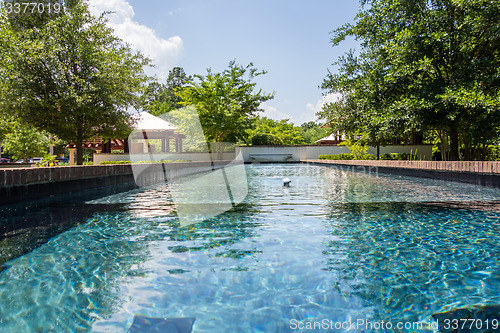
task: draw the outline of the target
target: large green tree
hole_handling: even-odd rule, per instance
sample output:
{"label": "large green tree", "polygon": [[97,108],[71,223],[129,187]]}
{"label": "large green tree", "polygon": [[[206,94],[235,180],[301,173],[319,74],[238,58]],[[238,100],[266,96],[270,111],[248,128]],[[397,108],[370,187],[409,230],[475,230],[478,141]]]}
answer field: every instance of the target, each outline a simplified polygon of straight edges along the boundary
{"label": "large green tree", "polygon": [[316,141],[327,136],[330,130],[327,128],[321,127],[321,124],[317,123],[313,121],[309,121],[304,123],[300,125],[300,134],[303,138],[305,144],[315,144]]}
{"label": "large green tree", "polygon": [[189,83],[187,87],[177,92],[182,101],[181,104],[188,106],[192,105],[196,107],[206,138],[210,141],[219,142],[227,141],[232,142],[240,141],[248,142],[248,135],[247,130],[253,128],[257,114],[260,110],[260,104],[273,98],[274,94],[266,94],[260,89],[256,91],[256,83],[252,81],[258,76],[267,73],[263,71],[258,71],[251,63],[245,67],[231,61],[228,68],[219,73],[213,73],[209,68],[206,75],[195,75],[196,80]]}
{"label": "large green tree", "polygon": [[360,128],[374,136],[381,132],[375,140],[406,133],[431,129],[440,132],[444,143],[449,141],[450,159],[459,160],[459,148],[461,144],[465,159],[475,158],[473,153],[498,139],[500,126],[500,2],[485,0],[365,0],[354,24],[348,24],[335,31],[332,41],[336,46],[348,36],[353,36],[361,42],[361,51],[356,57],[353,52],[340,59],[339,73],[329,74],[322,86],[330,92],[342,92],[342,98],[337,102],[326,106],[320,116],[329,121],[342,123],[345,128]]}
{"label": "large green tree", "polygon": [[178,93],[181,90],[193,79],[186,74],[183,68],[179,67],[174,67],[169,73],[165,83],[163,84],[156,81],[149,84],[143,96],[143,109],[157,116],[182,107],[182,100]]}
{"label": "large green tree", "polygon": [[304,139],[301,135],[300,127],[296,127],[287,119],[277,121],[266,117],[260,117],[255,120],[255,128],[247,131],[248,132],[252,145],[291,145],[304,143]]}
{"label": "large green tree", "polygon": [[2,142],[6,152],[12,155],[14,159],[25,159],[32,157],[42,156],[47,154],[49,146],[49,139],[47,134],[36,130],[28,126],[24,126],[16,122],[13,122],[11,131],[6,134]]}
{"label": "large green tree", "polygon": [[107,21],[104,15],[97,17],[90,15],[87,2],[75,1],[71,8],[66,8],[65,12],[47,21],[42,25],[24,26],[22,30],[13,25],[13,21],[5,13],[5,7],[0,18],[0,69],[5,87],[3,91],[4,99],[2,107],[13,111],[23,123],[56,135],[60,139],[75,142],[77,149],[77,163],[82,165],[83,159],[82,142],[97,136],[109,137],[116,136],[126,136],[131,129],[131,120],[126,109],[137,104],[147,78],[143,71],[143,67],[149,64],[150,60],[137,53],[133,53],[130,48],[114,35],[112,30],[106,25]]}

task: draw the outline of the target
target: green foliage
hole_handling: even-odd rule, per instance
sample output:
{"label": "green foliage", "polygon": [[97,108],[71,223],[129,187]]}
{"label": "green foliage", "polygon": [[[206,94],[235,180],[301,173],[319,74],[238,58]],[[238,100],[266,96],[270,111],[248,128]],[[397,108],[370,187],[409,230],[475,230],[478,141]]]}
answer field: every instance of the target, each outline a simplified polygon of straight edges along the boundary
{"label": "green foliage", "polygon": [[102,161],[98,164],[101,165],[112,165],[127,164],[131,164],[131,161]]}
{"label": "green foliage", "polygon": [[23,126],[19,124],[15,124],[13,129],[4,137],[3,144],[6,152],[13,155],[13,159],[27,159],[33,157],[45,155],[47,153],[49,144],[48,135],[27,126]]}
{"label": "green foliage", "polygon": [[354,140],[350,138],[347,138],[347,139],[339,144],[337,145],[341,146],[345,146],[350,150],[350,154],[354,156],[355,158],[353,159],[364,159],[364,155],[365,157],[369,148],[369,146],[362,143],[362,140]]}
{"label": "green foliage", "polygon": [[492,145],[487,148],[487,154],[485,160],[488,161],[500,161],[500,146],[496,145]]}
{"label": "green foliage", "polygon": [[272,134],[264,133],[258,133],[253,136],[251,140],[251,144],[254,145],[283,145],[283,141],[278,137]]}
{"label": "green foliage", "polygon": [[186,135],[186,139],[183,140],[183,151],[188,152],[207,152],[209,151],[202,126],[200,122],[198,110],[193,106],[189,106],[178,109],[175,109],[159,116],[161,118],[174,125]]}
{"label": "green foliage", "polygon": [[259,107],[261,103],[273,98],[275,94],[265,94],[260,89],[255,92],[256,83],[251,81],[256,77],[267,72],[257,70],[251,63],[245,67],[236,64],[235,61],[231,61],[228,68],[220,73],[213,73],[209,68],[206,75],[195,75],[196,81],[190,82],[187,87],[175,92],[182,100],[181,104],[187,106],[193,105],[197,109],[201,125],[208,141],[227,142],[248,141],[247,130],[251,129],[257,112],[261,111]]}
{"label": "green foliage", "polygon": [[[134,161],[133,164],[138,164],[157,163],[167,163],[186,162],[193,162],[190,160],[171,160],[153,161],[149,160],[147,161]],[[102,161],[98,164],[101,165],[113,165],[128,164],[132,164],[132,162],[130,161]]]}
{"label": "green foliage", "polygon": [[131,130],[131,121],[127,112],[128,107],[137,105],[138,97],[147,78],[142,69],[151,62],[139,54],[133,54],[130,48],[113,35],[113,31],[105,25],[107,21],[104,16],[94,17],[90,14],[86,2],[76,1],[73,7],[39,27],[26,27],[19,32],[3,14],[0,18],[0,70],[4,86],[3,93],[4,101],[2,108],[15,111],[16,115],[22,122],[55,135],[63,140],[72,141],[77,145],[77,163],[81,164],[83,160],[82,141],[98,136],[105,137],[127,136]]}
{"label": "green foliage", "polygon": [[344,153],[340,153],[342,154],[323,155],[319,155],[318,159],[323,160],[376,160],[376,156],[371,154],[366,154],[357,156],[357,155],[350,153],[348,154]]}
{"label": "green foliage", "polygon": [[26,29],[38,28],[38,29],[42,28],[48,22],[64,14],[65,10],[74,6],[76,1],[47,0],[36,2],[30,2],[23,0],[4,0],[0,5],[5,12],[8,19],[11,25],[15,30],[22,31]]}
{"label": "green foliage", "polygon": [[187,76],[183,68],[179,67],[174,67],[169,73],[168,77],[165,84],[161,84],[157,82],[150,83],[142,97],[143,109],[154,115],[159,116],[168,112],[178,109],[182,107],[182,100],[178,93],[193,79],[189,76]]}
{"label": "green foliage", "polygon": [[15,122],[12,118],[5,114],[0,113],[0,142],[2,142],[5,138],[7,134],[12,132],[13,131],[15,126]]}
{"label": "green foliage", "polygon": [[44,157],[41,162],[37,163],[36,164],[37,167],[44,167],[51,166],[55,166],[58,164],[58,160],[56,158],[57,156],[55,155],[45,154]]}
{"label": "green foliage", "polygon": [[341,93],[339,101],[327,105],[318,115],[330,123],[334,129],[351,133],[355,130],[361,130],[369,134],[370,142],[379,144],[425,130],[435,130],[439,132],[442,145],[452,160],[457,160],[460,144],[465,152],[464,158],[474,157],[474,151],[496,141],[500,134],[500,48],[500,1],[468,0],[445,1],[437,0],[366,0],[354,23],[346,25],[334,31],[332,42],[336,46],[348,36],[353,36],[361,42],[362,48],[358,56],[351,52],[338,60],[339,73],[329,73],[322,86],[326,91]]}
{"label": "green foliage", "polygon": [[409,160],[410,158],[410,154],[406,153],[388,153],[380,155],[380,159],[383,160]]}
{"label": "green foliage", "polygon": [[288,119],[278,121],[265,117],[259,117],[254,120],[255,128],[247,131],[248,135],[251,139],[252,145],[291,145],[304,143],[304,141],[299,128],[294,126]]}
{"label": "green foliage", "polygon": [[309,121],[311,122],[307,122],[300,125],[300,135],[301,135],[303,139],[303,143],[308,144],[315,144],[316,141],[327,136],[328,136],[330,129],[326,128],[321,128],[321,124],[315,123],[317,122]]}

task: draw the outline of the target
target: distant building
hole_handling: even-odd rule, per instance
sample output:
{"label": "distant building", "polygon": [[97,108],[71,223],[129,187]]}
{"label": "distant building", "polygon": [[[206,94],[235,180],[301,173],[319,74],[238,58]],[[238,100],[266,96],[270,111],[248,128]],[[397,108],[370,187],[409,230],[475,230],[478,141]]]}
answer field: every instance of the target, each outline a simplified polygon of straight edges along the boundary
{"label": "distant building", "polygon": [[[104,142],[101,137],[96,137],[91,141],[85,141],[82,147],[95,150],[98,153],[110,153],[113,151],[122,151],[125,153],[146,153],[152,150],[157,151],[156,146],[153,142],[158,142],[158,151],[165,152],[170,152],[170,141],[175,139],[175,152],[182,152],[182,141],[186,136],[175,126],[168,122],[147,112],[142,112],[131,116],[136,122],[135,126],[130,138],[132,141],[132,147],[129,147],[129,139],[111,139]],[[65,147],[69,149],[76,148],[75,144],[72,142]]]}

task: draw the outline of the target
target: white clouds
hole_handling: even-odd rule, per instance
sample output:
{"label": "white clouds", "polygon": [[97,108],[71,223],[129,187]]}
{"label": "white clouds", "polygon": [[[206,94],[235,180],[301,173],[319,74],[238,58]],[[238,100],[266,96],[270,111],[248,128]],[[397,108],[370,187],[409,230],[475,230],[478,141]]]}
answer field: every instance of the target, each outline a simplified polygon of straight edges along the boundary
{"label": "white clouds", "polygon": [[333,102],[337,100],[342,95],[338,94],[329,94],[324,96],[315,102],[315,104],[309,103],[306,104],[306,108],[300,110],[294,109],[287,113],[282,111],[277,107],[271,106],[264,102],[260,106],[264,111],[263,116],[276,120],[288,119],[292,122],[297,126],[305,122],[316,121],[316,113],[321,110],[324,104]]}
{"label": "white clouds", "polygon": [[178,12],[179,12],[183,9],[180,8],[178,8],[174,10],[168,12],[169,15],[172,16]]}
{"label": "white clouds", "polygon": [[308,111],[313,113],[314,115],[322,109],[323,105],[329,103],[337,101],[340,97],[341,95],[338,93],[334,93],[332,94],[328,94],[324,96],[315,103],[316,104],[307,103],[306,107]]}
{"label": "white clouds", "polygon": [[261,115],[275,120],[289,119],[292,118],[291,116],[278,110],[278,108],[269,105],[265,102],[262,102],[260,106],[264,111],[265,112]]}
{"label": "white clouds", "polygon": [[162,79],[168,75],[168,71],[178,62],[184,53],[183,41],[180,36],[175,36],[165,39],[158,36],[154,30],[133,20],[135,14],[131,5],[125,0],[90,0],[90,7],[91,11],[94,15],[98,15],[104,11],[109,11],[114,12],[107,16],[109,19],[109,26],[114,29],[116,35],[123,40],[131,45],[131,47],[139,51],[153,60],[156,67],[147,71],[150,74],[155,74]]}

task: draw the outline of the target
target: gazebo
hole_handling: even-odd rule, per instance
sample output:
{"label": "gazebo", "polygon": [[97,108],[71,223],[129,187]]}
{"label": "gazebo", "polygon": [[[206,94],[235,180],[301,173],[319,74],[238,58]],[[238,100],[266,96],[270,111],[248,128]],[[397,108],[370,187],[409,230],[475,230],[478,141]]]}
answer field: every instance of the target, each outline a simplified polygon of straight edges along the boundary
{"label": "gazebo", "polygon": [[338,144],[345,140],[345,135],[344,135],[337,131],[333,133],[328,136],[314,142],[317,143],[326,145],[333,144]]}
{"label": "gazebo", "polygon": [[[177,127],[166,121],[147,112],[142,112],[131,116],[135,121],[134,130],[128,139],[111,139],[105,142],[98,136],[91,141],[86,141],[82,144],[84,148],[92,149],[99,153],[111,153],[112,150],[123,150],[124,153],[141,153],[156,152],[156,145],[150,140],[158,140],[161,144],[161,152],[171,152],[170,145],[171,140],[175,140],[175,147],[174,151],[178,153],[182,152],[182,140],[186,137]],[[70,160],[74,160],[74,152],[76,145],[72,142],[66,146],[70,151]],[[129,148],[129,141],[131,144]]]}
{"label": "gazebo", "polygon": [[161,140],[161,152],[170,152],[170,140],[175,139],[175,152],[182,152],[182,140],[186,138],[186,137],[183,133],[179,131],[177,127],[166,121],[147,112],[142,112],[132,116],[136,121],[135,128],[129,138],[132,141],[139,141],[137,142],[132,142],[130,147],[131,153],[142,153],[153,152],[157,149],[149,140]]}

